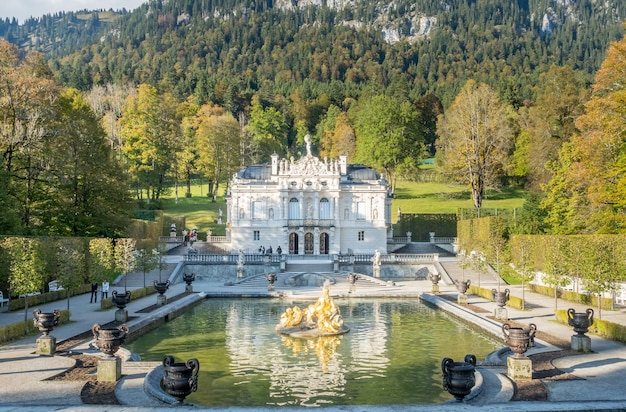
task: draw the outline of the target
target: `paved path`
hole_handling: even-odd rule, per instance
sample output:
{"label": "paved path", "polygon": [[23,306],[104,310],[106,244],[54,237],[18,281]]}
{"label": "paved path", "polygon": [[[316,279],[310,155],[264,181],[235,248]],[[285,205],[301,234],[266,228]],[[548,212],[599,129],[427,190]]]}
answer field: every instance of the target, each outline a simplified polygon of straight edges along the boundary
{"label": "paved path", "polygon": [[[482,392],[473,399],[463,404],[463,410],[499,411],[512,406],[521,411],[552,410],[626,410],[626,345],[591,336],[593,352],[557,359],[554,363],[557,367],[583,379],[545,382],[550,402],[523,402],[507,403],[513,394],[512,386],[506,377],[506,367],[484,365],[479,368],[484,379]],[[171,410],[170,406],[162,403],[147,395],[143,389],[144,377],[154,364],[124,364],[122,380],[117,385],[116,395],[125,406],[121,407],[82,405],[80,398],[80,383],[44,380],[70,368],[72,360],[64,356],[42,357],[34,355],[36,335],[0,347],[0,411],[40,411],[53,409],[78,411],[109,410]],[[553,298],[526,292],[525,297],[531,309],[524,311],[508,308],[509,319],[523,323],[535,323],[540,330],[568,342],[573,332],[570,327],[556,323],[553,315],[555,302]],[[94,323],[106,323],[113,320],[115,309],[100,310],[100,304],[89,304],[89,293],[69,299],[73,322],[56,328],[52,333],[59,342],[89,330]],[[496,306],[493,302],[470,295],[469,304],[485,308],[485,314],[477,314],[439,297],[432,298],[459,311],[460,316],[500,336],[500,324],[490,319]],[[358,287],[356,293],[381,296],[414,296],[431,291],[430,281],[402,281],[391,287]],[[267,284],[263,282],[226,286],[222,282],[194,281],[194,290],[217,295],[242,294],[267,294]],[[448,411],[459,410],[459,403],[446,403],[437,405],[404,405],[396,407],[382,406],[323,408],[340,411],[387,411],[391,410]],[[131,330],[159,313],[142,314],[137,311],[155,303],[156,299],[153,295],[130,302],[127,308],[132,319],[129,323]],[[442,265],[452,279],[471,279],[473,284],[478,285],[479,274],[469,270],[463,271],[452,258],[442,260]],[[613,311],[602,311],[602,318],[626,326],[626,312],[623,307]],[[24,312],[0,314],[0,326],[24,320]],[[67,308],[66,300],[38,306],[44,312]],[[498,287],[498,281],[492,276],[480,275],[480,285],[487,288]],[[455,297],[458,293],[453,285],[441,284],[441,295]],[[558,300],[558,307],[584,311],[587,307]],[[348,283],[340,283],[330,289],[334,295],[347,293]],[[539,341],[537,348],[532,348],[527,354],[557,349]],[[183,292],[185,284],[172,285],[166,295],[173,296]],[[293,294],[319,296],[319,287],[309,290],[294,290]],[[521,296],[521,287],[508,286],[513,296]],[[76,350],[97,353],[86,344]],[[278,285],[276,293],[287,293],[288,287]],[[280,408],[281,411],[301,410],[301,408]],[[276,408],[252,408],[259,411],[272,410]],[[228,410],[251,410],[248,408],[228,408]],[[111,290],[124,290],[119,286],[113,286]]]}

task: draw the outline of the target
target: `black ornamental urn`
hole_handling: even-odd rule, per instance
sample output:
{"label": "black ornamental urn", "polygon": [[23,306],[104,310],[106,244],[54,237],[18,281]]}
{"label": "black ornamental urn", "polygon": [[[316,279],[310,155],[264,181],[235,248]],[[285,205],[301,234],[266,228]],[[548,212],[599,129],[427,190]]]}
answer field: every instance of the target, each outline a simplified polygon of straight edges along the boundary
{"label": "black ornamental urn", "polygon": [[186,284],[186,285],[190,286],[191,284],[195,279],[195,273],[187,274],[189,273],[184,273],[183,276],[183,280]]}
{"label": "black ornamental urn", "polygon": [[51,313],[44,313],[39,308],[33,311],[34,318],[33,319],[34,326],[46,337],[58,324],[60,315],[60,310],[56,309]]}
{"label": "black ornamental urn", "polygon": [[162,385],[165,391],[176,399],[181,404],[188,395],[197,390],[198,374],[200,365],[196,358],[189,359],[186,363],[176,363],[173,356],[166,355],[163,360],[164,375],[162,381]]}
{"label": "black ornamental urn", "polygon": [[470,285],[471,281],[469,279],[465,281],[456,282],[456,286],[458,291],[462,294],[465,294],[467,291]]}
{"label": "black ornamental urn", "polygon": [[579,335],[583,335],[587,332],[589,327],[593,324],[594,320],[593,317],[594,313],[593,309],[589,308],[584,312],[577,312],[572,308],[567,310],[568,316],[568,324],[573,327],[575,332]]}
{"label": "black ornamental urn", "polygon": [[129,331],[128,325],[124,324],[121,325],[117,328],[102,328],[100,324],[94,324],[92,328],[92,332],[95,339],[96,346],[109,358],[113,358],[115,353],[116,353],[124,342]]}
{"label": "black ornamental urn", "polygon": [[195,281],[195,273],[187,274],[189,273],[184,273],[183,276],[183,280],[186,284],[185,291],[189,293],[193,292],[193,289],[192,282]]}
{"label": "black ornamental urn", "polygon": [[274,283],[277,281],[278,277],[276,273],[266,273],[265,277],[269,285],[268,286],[268,290],[274,290]]}
{"label": "black ornamental urn", "polygon": [[455,362],[450,358],[444,358],[441,365],[443,377],[443,388],[448,392],[454,396],[457,401],[462,401],[464,397],[468,395],[475,384],[475,373],[476,357],[471,354],[467,354],[463,362]]}
{"label": "black ornamental urn", "polygon": [[127,290],[124,294],[119,293],[115,289],[112,293],[112,303],[116,305],[117,308],[121,310],[125,308],[131,300],[131,292]]}
{"label": "black ornamental urn", "polygon": [[512,327],[507,323],[502,325],[502,329],[506,343],[514,354],[513,358],[521,358],[528,348],[534,346],[534,339],[537,329],[535,324],[531,323],[528,328]]}
{"label": "black ornamental urn", "polygon": [[492,292],[492,300],[496,303],[498,307],[504,307],[508,301],[510,297],[510,290],[508,289],[503,290],[505,291],[498,291],[494,288],[491,292]]}
{"label": "black ornamental urn", "polygon": [[170,284],[169,280],[165,282],[158,282],[155,280],[154,282],[154,286],[156,290],[159,295],[163,295],[167,290],[168,289]]}
{"label": "black ornamental urn", "polygon": [[428,276],[428,280],[430,280],[434,286],[438,284],[441,279],[441,275],[438,273],[434,273],[430,272]]}

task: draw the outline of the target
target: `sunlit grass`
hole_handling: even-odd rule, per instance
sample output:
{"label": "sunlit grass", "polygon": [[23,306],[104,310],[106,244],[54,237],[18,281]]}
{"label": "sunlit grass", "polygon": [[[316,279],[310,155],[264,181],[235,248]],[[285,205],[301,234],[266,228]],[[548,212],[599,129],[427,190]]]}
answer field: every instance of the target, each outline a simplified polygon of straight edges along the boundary
{"label": "sunlit grass", "polygon": [[[165,216],[178,217],[186,217],[186,229],[190,230],[195,226],[200,233],[206,233],[207,230],[211,230],[214,235],[222,236],[225,235],[226,212],[226,204],[223,195],[218,196],[214,202],[207,195],[207,189],[206,185],[194,184],[191,188],[192,197],[184,197],[185,192],[185,188],[179,188],[179,199],[176,203],[174,189],[162,198],[162,205]],[[219,209],[219,207],[223,212],[223,225],[217,225]]]}
{"label": "sunlit grass", "polygon": [[[465,185],[400,181],[397,186],[395,196],[392,205],[392,221],[396,221],[398,206],[403,213],[456,213],[459,208],[474,208],[469,188]],[[192,197],[184,198],[184,188],[179,188],[179,201],[175,202],[174,190],[166,196],[162,200],[165,215],[175,217],[185,216],[187,229],[197,227],[199,232],[204,233],[208,230],[212,231],[213,235],[225,235],[226,206],[222,191],[214,203],[211,198],[206,196],[207,187],[196,184],[191,187]],[[487,191],[483,204],[483,208],[519,208],[523,205],[525,192],[520,189],[510,189],[492,190]],[[219,207],[223,212],[223,225],[217,225]]]}
{"label": "sunlit grass", "polygon": [[[392,204],[394,219],[399,206],[403,213],[456,213],[459,208],[474,208],[469,188],[465,185],[400,181],[397,186],[394,199]],[[488,190],[483,201],[483,208],[518,208],[523,205],[525,192],[520,189],[504,189],[500,190]]]}

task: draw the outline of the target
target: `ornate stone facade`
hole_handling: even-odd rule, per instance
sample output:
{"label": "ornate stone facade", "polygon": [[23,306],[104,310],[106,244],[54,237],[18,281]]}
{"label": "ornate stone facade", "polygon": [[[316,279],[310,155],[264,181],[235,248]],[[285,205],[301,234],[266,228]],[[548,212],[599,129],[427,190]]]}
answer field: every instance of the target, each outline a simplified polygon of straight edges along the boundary
{"label": "ornate stone facade", "polygon": [[279,246],[283,253],[302,255],[329,255],[341,253],[373,253],[377,250],[386,253],[387,238],[391,236],[391,197],[386,180],[371,168],[363,165],[348,165],[346,156],[331,160],[319,158],[311,154],[310,140],[307,140],[307,154],[298,160],[290,159],[279,159],[279,155],[272,155],[271,164],[254,165],[242,170],[233,176],[227,196],[227,235],[230,239],[232,249],[253,253],[271,248],[275,254]]}

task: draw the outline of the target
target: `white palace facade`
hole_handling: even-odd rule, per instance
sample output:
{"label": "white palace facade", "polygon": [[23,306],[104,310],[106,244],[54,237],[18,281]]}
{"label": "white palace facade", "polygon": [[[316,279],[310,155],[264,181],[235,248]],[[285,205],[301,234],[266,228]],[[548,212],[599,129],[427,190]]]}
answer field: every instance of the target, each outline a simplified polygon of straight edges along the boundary
{"label": "white palace facade", "polygon": [[332,160],[319,158],[311,154],[310,139],[307,135],[307,154],[298,160],[280,158],[275,153],[271,158],[271,163],[250,166],[233,175],[227,196],[227,234],[232,250],[247,253],[257,253],[262,248],[277,253],[279,246],[282,253],[294,255],[320,255],[373,253],[377,250],[383,254],[387,254],[387,239],[392,237],[391,220],[391,197],[386,179],[371,168],[357,164],[348,164],[346,155]]}

